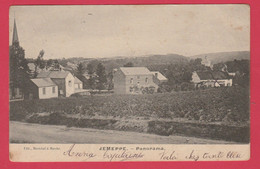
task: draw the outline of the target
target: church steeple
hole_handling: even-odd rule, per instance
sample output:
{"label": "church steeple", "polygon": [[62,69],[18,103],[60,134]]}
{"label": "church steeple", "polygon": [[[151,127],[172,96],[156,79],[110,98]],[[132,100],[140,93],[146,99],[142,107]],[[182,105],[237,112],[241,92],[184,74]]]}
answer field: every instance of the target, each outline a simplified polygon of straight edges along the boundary
{"label": "church steeple", "polygon": [[15,18],[14,20],[13,33],[12,45],[15,45],[13,44],[18,43],[19,45],[19,42],[17,30]]}

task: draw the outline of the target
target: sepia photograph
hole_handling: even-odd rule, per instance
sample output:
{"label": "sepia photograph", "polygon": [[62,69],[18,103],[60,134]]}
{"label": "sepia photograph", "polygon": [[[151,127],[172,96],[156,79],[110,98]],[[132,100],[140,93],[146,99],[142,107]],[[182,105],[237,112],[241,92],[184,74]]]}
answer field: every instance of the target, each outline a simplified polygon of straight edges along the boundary
{"label": "sepia photograph", "polygon": [[[98,145],[109,144],[121,146],[125,144],[142,144],[154,149],[159,149],[158,145],[246,145],[250,145],[250,6],[245,4],[227,4],[223,5],[61,5],[11,6],[9,12],[9,139],[10,145],[33,144],[71,144],[68,153],[78,144]],[[146,150],[144,146],[138,150]]]}

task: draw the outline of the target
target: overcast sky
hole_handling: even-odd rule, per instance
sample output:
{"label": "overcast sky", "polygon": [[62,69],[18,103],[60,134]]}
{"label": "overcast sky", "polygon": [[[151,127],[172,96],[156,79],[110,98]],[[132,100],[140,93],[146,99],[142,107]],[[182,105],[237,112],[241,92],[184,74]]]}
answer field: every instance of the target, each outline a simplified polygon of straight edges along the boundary
{"label": "overcast sky", "polygon": [[250,8],[246,5],[152,5],[140,6],[118,5],[114,6],[105,6],[14,6],[10,8],[10,26],[9,30],[11,43],[13,28],[13,21],[15,16],[20,44],[25,50],[27,58],[36,58],[42,48],[45,52],[44,57],[47,59],[75,57],[87,57],[85,58],[123,56],[132,57],[153,54],[163,54],[174,53],[189,56],[199,54],[217,52],[250,50]]}

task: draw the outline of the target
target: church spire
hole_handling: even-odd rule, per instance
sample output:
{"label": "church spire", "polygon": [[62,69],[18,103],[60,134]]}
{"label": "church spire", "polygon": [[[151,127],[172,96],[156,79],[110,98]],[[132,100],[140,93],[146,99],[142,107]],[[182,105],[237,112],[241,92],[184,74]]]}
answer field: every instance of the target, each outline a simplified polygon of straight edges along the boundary
{"label": "church spire", "polygon": [[19,43],[19,42],[17,30],[15,19],[14,20],[13,34],[12,45],[14,45],[16,43],[20,44]]}

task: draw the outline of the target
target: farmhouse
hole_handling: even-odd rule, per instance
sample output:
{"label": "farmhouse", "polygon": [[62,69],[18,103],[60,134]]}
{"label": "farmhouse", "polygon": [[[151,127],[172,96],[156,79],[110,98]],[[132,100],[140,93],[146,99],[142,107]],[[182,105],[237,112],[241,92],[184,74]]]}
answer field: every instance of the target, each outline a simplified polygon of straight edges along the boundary
{"label": "farmhouse", "polygon": [[158,86],[154,81],[154,74],[151,72],[145,67],[120,67],[119,69],[115,70],[113,78],[114,84],[114,92],[117,94],[141,94],[145,91],[149,89],[150,93],[151,92],[157,91],[158,87]]}
{"label": "farmhouse", "polygon": [[42,99],[53,98],[58,97],[58,86],[49,78],[41,78],[37,79],[37,78],[35,79],[31,79],[32,84],[30,88],[29,98],[32,99]]}
{"label": "farmhouse", "polygon": [[[72,94],[75,93],[75,85],[76,85],[78,90],[78,88],[82,88],[82,81],[81,83],[79,79],[76,79],[75,81],[75,77],[68,71],[48,71],[44,72],[45,71],[41,72],[37,75],[38,80],[40,78],[50,78],[58,87],[58,95],[61,96],[68,97]],[[75,83],[76,80],[76,84]]]}
{"label": "farmhouse", "polygon": [[228,73],[220,71],[213,71],[199,72],[194,71],[192,75],[192,81],[195,85],[195,87],[203,87],[201,86],[209,87],[213,87],[228,86],[232,86],[232,79],[228,74]]}

